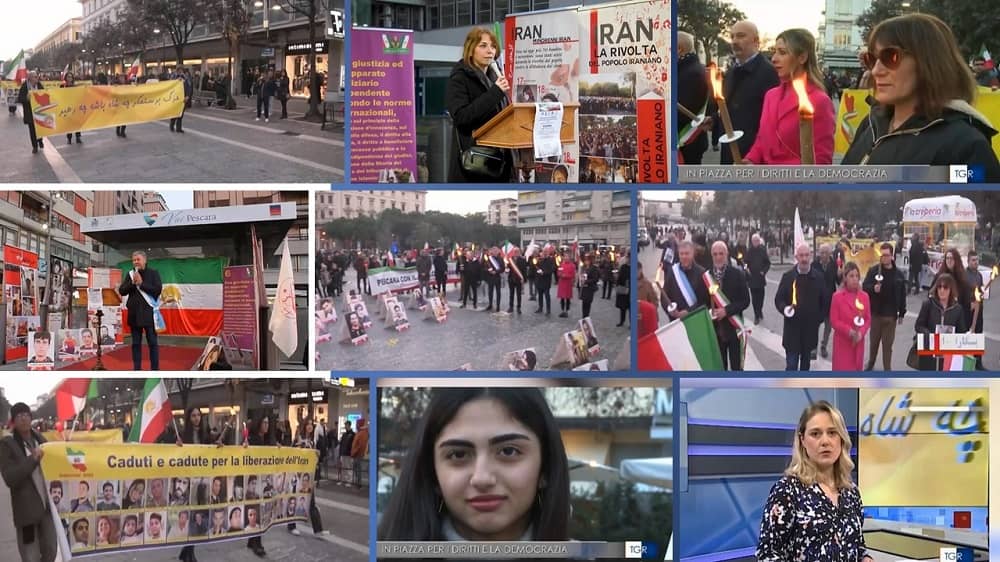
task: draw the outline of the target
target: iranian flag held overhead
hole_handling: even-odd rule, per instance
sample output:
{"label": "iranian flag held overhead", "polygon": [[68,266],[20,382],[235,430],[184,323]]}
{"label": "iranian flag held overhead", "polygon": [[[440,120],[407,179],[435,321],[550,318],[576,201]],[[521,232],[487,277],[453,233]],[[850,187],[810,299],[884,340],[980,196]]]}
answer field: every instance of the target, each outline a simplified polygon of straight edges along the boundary
{"label": "iranian flag held overhead", "polygon": [[643,371],[722,371],[722,360],[713,324],[707,308],[699,307],[682,319],[673,321],[639,340],[637,349],[638,357],[638,370]]}
{"label": "iranian flag held overhead", "polygon": [[138,405],[128,442],[154,443],[172,420],[171,405],[166,387],[162,380],[157,378],[146,379],[142,399]]}
{"label": "iranian flag held overhead", "polygon": [[84,409],[87,399],[98,397],[97,379],[76,378],[63,380],[56,391],[56,398],[57,416],[59,420],[69,420],[74,418]]}

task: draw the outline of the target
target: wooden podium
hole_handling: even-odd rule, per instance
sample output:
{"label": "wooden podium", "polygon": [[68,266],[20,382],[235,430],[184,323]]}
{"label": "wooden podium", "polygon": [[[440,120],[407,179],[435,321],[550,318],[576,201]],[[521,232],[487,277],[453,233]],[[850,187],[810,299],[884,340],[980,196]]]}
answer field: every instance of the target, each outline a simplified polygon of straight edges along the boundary
{"label": "wooden podium", "polygon": [[[478,145],[512,150],[515,168],[527,170],[534,168],[533,133],[536,108],[535,103],[513,103],[505,108],[485,124],[473,132],[473,138]],[[580,103],[570,102],[562,104],[564,109],[560,133],[561,144],[571,144],[576,142],[576,115]]]}

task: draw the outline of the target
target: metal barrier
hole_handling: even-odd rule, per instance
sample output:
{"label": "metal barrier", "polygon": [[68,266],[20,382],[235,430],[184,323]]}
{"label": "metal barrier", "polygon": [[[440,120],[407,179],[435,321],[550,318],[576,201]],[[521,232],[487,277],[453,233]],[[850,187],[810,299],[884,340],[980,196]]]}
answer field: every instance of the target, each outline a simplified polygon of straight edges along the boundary
{"label": "metal barrier", "polygon": [[339,457],[335,459],[329,456],[325,462],[319,465],[320,478],[341,485],[352,486],[358,488],[367,488],[370,483],[368,458],[356,459]]}

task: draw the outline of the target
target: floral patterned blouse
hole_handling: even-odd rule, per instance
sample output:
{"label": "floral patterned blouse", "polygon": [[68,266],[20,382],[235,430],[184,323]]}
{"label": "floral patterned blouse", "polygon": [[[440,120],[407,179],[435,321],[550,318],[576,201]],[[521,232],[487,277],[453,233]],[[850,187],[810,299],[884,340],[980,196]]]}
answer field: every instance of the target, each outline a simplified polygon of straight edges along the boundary
{"label": "floral patterned blouse", "polygon": [[818,483],[808,487],[796,477],[785,476],[772,487],[764,511],[756,557],[759,562],[861,562],[867,554],[862,533],[863,509],[860,494],[856,487],[840,490],[838,506],[834,506]]}

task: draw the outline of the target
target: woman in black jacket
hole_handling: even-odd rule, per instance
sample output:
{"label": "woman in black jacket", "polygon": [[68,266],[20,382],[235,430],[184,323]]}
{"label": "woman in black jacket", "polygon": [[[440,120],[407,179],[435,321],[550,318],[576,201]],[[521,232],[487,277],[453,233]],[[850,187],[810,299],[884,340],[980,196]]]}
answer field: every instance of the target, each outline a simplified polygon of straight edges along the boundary
{"label": "woman in black jacket", "polygon": [[973,107],[976,91],[976,84],[947,25],[934,16],[917,13],[888,19],[876,26],[869,35],[868,52],[863,55],[864,64],[870,69],[874,83],[872,107],[867,119],[863,121],[843,159],[842,164],[901,165],[978,165],[984,167],[985,182],[1000,183],[1000,164],[991,146],[991,139],[997,132],[989,120]]}
{"label": "woman in black jacket", "polygon": [[[456,157],[452,159],[449,172],[449,182],[499,182],[509,181],[509,176],[497,179],[465,173],[460,164],[461,152],[475,146],[472,133],[500,112],[508,103],[510,85],[503,75],[498,76],[490,66],[497,56],[499,42],[489,29],[476,26],[466,37],[463,48],[463,58],[455,64],[450,75],[445,94],[446,106],[455,127],[458,147]],[[511,157],[509,151],[503,151],[507,171],[511,169]]]}
{"label": "woman in black jacket", "polygon": [[[964,311],[958,302],[956,294],[957,290],[955,281],[950,274],[945,273],[938,276],[933,284],[930,297],[923,302],[915,324],[916,334],[934,334],[942,331],[940,327],[946,326],[954,329],[954,333],[963,333],[967,331],[968,325]],[[918,370],[940,370],[941,366],[939,359],[931,356],[919,356],[918,361]]]}
{"label": "woman in black jacket", "polygon": [[620,327],[625,323],[627,316],[630,321],[630,286],[631,282],[629,260],[629,254],[625,254],[621,259],[617,276],[616,287],[616,306],[620,311],[620,318],[619,323],[615,326]]}
{"label": "woman in black jacket", "polygon": [[[930,286],[935,287],[937,279],[944,274],[950,275],[955,283],[954,295],[965,316],[966,325],[971,322],[972,314],[972,304],[974,287],[969,282],[960,252],[953,247],[945,252],[943,262]],[[930,292],[932,299],[934,293]]]}
{"label": "woman in black jacket", "polygon": [[281,104],[282,110],[280,119],[287,119],[288,115],[287,110],[287,105],[290,95],[290,80],[286,70],[282,69],[277,80],[277,98]]}

